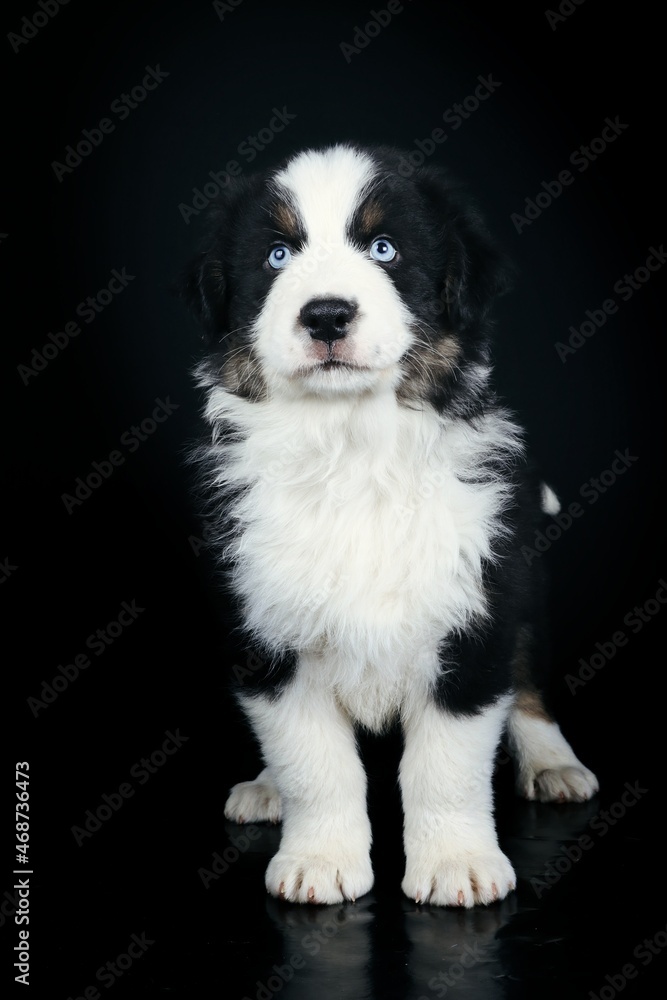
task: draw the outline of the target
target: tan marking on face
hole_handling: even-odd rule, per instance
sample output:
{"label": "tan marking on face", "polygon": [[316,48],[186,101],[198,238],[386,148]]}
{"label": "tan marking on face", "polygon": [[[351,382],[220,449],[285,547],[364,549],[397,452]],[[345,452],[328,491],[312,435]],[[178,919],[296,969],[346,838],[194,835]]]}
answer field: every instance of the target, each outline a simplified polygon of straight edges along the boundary
{"label": "tan marking on face", "polygon": [[452,334],[445,334],[438,340],[432,343],[420,338],[407,354],[402,363],[404,375],[397,389],[398,398],[406,400],[421,400],[428,396],[428,392],[438,384],[443,376],[450,376],[456,369],[462,350],[459,341]]}
{"label": "tan marking on face", "polygon": [[283,201],[278,201],[273,209],[273,215],[278,225],[285,236],[293,240],[297,240],[299,233],[299,225],[297,215],[290,205]]}
{"label": "tan marking on face", "polygon": [[224,362],[220,370],[220,381],[224,388],[234,394],[256,401],[265,398],[266,392],[266,386],[259,362],[252,354],[252,347],[242,350],[237,350]]}
{"label": "tan marking on face", "polygon": [[363,229],[369,236],[377,233],[384,217],[382,207],[379,201],[372,199],[365,203],[361,210],[360,217],[360,224]]}

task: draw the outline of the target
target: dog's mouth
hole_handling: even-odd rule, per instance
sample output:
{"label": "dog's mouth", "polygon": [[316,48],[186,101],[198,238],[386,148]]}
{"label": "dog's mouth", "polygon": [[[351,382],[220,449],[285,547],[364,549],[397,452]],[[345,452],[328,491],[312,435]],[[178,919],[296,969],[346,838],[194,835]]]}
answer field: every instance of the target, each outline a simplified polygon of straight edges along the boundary
{"label": "dog's mouth", "polygon": [[332,358],[320,362],[315,365],[316,370],[325,371],[336,369],[340,369],[359,370],[361,366],[351,362],[334,358]]}
{"label": "dog's mouth", "polygon": [[309,364],[302,365],[293,372],[293,376],[297,379],[328,372],[335,372],[343,374],[347,372],[352,373],[370,372],[371,368],[351,361],[334,358],[324,358],[326,359],[316,360]]}

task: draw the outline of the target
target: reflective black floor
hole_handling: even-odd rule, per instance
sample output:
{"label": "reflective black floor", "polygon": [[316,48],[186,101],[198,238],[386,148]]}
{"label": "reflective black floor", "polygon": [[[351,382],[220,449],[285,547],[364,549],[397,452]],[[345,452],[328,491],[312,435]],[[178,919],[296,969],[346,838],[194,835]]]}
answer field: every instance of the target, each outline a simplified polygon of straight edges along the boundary
{"label": "reflective black floor", "polygon": [[[603,792],[595,800],[581,805],[530,804],[513,796],[511,763],[501,754],[495,781],[499,837],[518,874],[518,890],[497,905],[467,911],[418,905],[402,897],[401,811],[392,774],[398,747],[371,740],[365,750],[371,778],[370,809],[375,833],[373,892],[353,904],[303,907],[274,900],[264,892],[264,870],[280,839],[280,828],[267,825],[236,826],[222,817],[225,784],[233,772],[237,778],[251,775],[252,762],[241,735],[232,728],[229,735],[242,741],[225,743],[225,733],[206,732],[193,718],[170,731],[183,742],[173,756],[161,765],[165,772],[132,771],[132,757],[116,754],[115,779],[127,778],[135,793],[119,803],[120,780],[114,780],[102,759],[103,778],[87,781],[83,795],[81,776],[68,780],[62,771],[62,752],[48,779],[56,788],[44,788],[49,763],[41,760],[33,799],[50,801],[49,837],[37,835],[33,887],[37,996],[106,997],[106,988],[134,996],[233,997],[233,1000],[268,1000],[277,995],[299,1000],[555,997],[608,999],[622,992],[625,996],[658,996],[666,973],[667,911],[661,893],[664,885],[660,788],[646,763],[630,755],[600,770]],[[90,771],[84,740],[66,751],[76,769],[78,756],[85,776]],[[211,764],[219,736],[219,781]]]}

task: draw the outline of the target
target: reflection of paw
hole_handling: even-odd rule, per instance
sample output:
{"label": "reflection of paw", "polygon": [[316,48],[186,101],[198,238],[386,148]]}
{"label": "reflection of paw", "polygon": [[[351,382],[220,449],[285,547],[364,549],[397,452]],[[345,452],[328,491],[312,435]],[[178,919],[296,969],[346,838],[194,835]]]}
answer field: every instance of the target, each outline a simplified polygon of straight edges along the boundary
{"label": "reflection of paw", "polygon": [[519,785],[519,792],[530,800],[537,800],[543,802],[581,802],[586,801],[599,791],[599,786],[596,776],[582,764],[546,769],[538,773],[531,773],[523,777]]}
{"label": "reflection of paw", "polygon": [[345,899],[354,901],[371,890],[373,883],[373,874],[368,853],[356,858],[351,856],[343,850],[327,850],[325,854],[296,855],[282,849],[270,862],[266,875],[266,887],[271,895],[292,902],[329,904],[341,902]]}
{"label": "reflection of paw", "polygon": [[226,803],[224,813],[226,818],[237,823],[269,822],[278,823],[281,819],[281,805],[279,793],[271,782],[258,780],[239,783],[233,787]]}
{"label": "reflection of paw", "polygon": [[476,851],[459,851],[455,853],[431,845],[408,855],[405,877],[402,884],[403,892],[416,902],[444,906],[472,907],[477,904],[488,904],[503,898],[516,887],[515,874],[509,861],[498,848]]}

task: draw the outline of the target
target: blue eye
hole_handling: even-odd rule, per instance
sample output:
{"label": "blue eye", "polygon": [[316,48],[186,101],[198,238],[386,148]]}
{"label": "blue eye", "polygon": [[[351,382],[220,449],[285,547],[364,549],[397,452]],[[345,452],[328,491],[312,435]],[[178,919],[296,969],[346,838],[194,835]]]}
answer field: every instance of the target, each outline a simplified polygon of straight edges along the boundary
{"label": "blue eye", "polygon": [[371,243],[370,252],[370,256],[374,259],[385,263],[391,261],[396,257],[397,251],[394,245],[387,238],[378,238]]}
{"label": "blue eye", "polygon": [[273,247],[269,253],[267,259],[270,266],[275,269],[279,269],[285,266],[291,258],[291,251],[286,245],[282,244]]}

